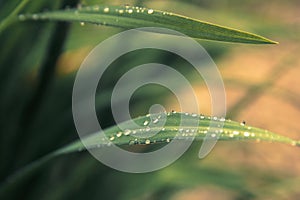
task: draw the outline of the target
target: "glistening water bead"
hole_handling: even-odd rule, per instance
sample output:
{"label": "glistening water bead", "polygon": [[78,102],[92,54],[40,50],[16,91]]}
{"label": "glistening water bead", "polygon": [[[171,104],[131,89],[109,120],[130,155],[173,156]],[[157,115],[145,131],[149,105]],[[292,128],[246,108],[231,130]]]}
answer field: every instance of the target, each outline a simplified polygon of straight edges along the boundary
{"label": "glistening water bead", "polygon": [[126,129],[124,132],[125,137],[126,136],[130,135],[131,131],[132,130]]}
{"label": "glistening water bead", "polygon": [[149,9],[147,13],[149,14],[153,14],[154,10],[153,9]]}
{"label": "glistening water bead", "polygon": [[[277,135],[267,131],[257,130],[254,126],[253,128],[246,126],[241,123],[232,122],[230,120],[225,120],[225,118],[211,117],[210,118],[202,115],[183,113],[177,113],[173,111],[169,113],[168,112],[170,120],[175,122],[175,124],[169,124],[161,128],[154,125],[154,124],[158,123],[160,114],[148,114],[147,117],[142,117],[141,121],[141,125],[145,127],[133,130],[129,127],[123,131],[118,131],[114,133],[116,134],[110,136],[108,140],[115,142],[117,145],[119,141],[123,144],[124,140],[128,142],[127,144],[131,145],[136,144],[151,144],[157,141],[162,142],[169,142],[178,134],[178,138],[183,139],[190,139],[196,136],[196,138],[201,140],[205,138],[205,134],[211,138],[216,138],[232,140],[247,140],[251,139],[257,142],[263,140],[272,142],[273,141],[288,143],[293,146],[297,146],[298,145],[297,141],[292,140],[288,141],[283,136]],[[225,128],[216,128],[215,126],[212,130],[206,122],[204,126],[192,127],[178,126],[176,121],[180,119],[180,115],[191,116],[190,120],[195,120],[195,117],[202,118],[208,122],[211,120],[218,121],[225,121]],[[139,133],[145,133],[152,131],[157,131],[161,135],[156,135],[152,140],[152,137],[148,139],[142,140],[135,138],[134,134],[138,132]],[[236,126],[237,130],[231,129],[230,127],[231,123]],[[130,135],[130,136],[127,141],[126,137]],[[152,128],[149,124],[153,124]],[[135,139],[131,138],[134,137]]]}
{"label": "glistening water bead", "polygon": [[21,14],[19,15],[18,16],[18,17],[20,21],[24,21],[26,19],[25,15]]}
{"label": "glistening water bead", "polygon": [[160,120],[157,119],[153,120],[154,125],[155,124],[159,122],[158,121]]}
{"label": "glistening water bead", "polygon": [[108,13],[109,12],[109,8],[107,7],[106,6],[103,10],[104,13]]}

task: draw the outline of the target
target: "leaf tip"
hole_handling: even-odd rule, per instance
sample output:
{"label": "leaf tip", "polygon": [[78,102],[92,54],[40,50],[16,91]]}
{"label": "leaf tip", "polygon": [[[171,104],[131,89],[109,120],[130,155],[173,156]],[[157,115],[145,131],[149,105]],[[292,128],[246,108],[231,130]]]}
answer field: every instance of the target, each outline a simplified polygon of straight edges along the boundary
{"label": "leaf tip", "polygon": [[259,36],[262,43],[267,44],[279,44],[279,42],[273,40],[260,36]]}
{"label": "leaf tip", "polygon": [[269,40],[270,44],[279,44],[279,42],[271,40]]}

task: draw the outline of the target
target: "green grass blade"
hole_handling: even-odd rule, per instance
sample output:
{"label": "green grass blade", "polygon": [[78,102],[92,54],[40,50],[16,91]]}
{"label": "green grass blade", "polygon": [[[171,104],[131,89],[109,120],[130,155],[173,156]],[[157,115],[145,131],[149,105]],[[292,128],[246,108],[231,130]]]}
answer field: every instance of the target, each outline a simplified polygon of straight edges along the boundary
{"label": "green grass blade", "polygon": [[[163,143],[170,142],[178,133],[180,137],[177,139],[192,139],[194,135],[196,140],[204,140],[209,129],[211,129],[210,124],[213,123],[224,122],[223,128],[212,127],[214,131],[218,131],[219,138],[217,139],[224,141],[240,140],[247,141],[262,141],[283,143],[295,146],[300,146],[300,142],[287,137],[276,134],[269,131],[244,125],[244,124],[222,118],[212,117],[201,115],[182,113],[175,113],[171,112],[166,115],[166,122],[163,129],[151,122],[151,119],[159,119],[166,114],[154,114],[141,117],[139,117],[133,120],[139,127],[133,129],[131,124],[127,122],[122,123],[121,126],[127,128],[124,130],[120,130],[119,126],[114,126],[105,130],[104,133],[114,144],[121,145],[142,144]],[[102,145],[110,145],[100,139],[99,133],[95,133],[86,138],[83,142],[84,142],[87,148],[97,148]],[[78,151],[85,148],[83,144],[79,141],[78,141],[61,149],[57,152],[58,154]],[[135,134],[157,133],[157,134],[149,138],[145,138],[135,137]],[[199,121],[198,126],[180,126],[181,120],[183,120],[184,124],[194,124]],[[149,123],[149,125],[145,126],[145,122]],[[189,133],[195,133],[193,134],[187,134]]]}
{"label": "green grass blade", "polygon": [[[99,133],[92,134],[88,137],[84,139],[83,143],[79,140],[72,143],[47,155],[23,168],[12,176],[6,181],[1,184],[0,189],[0,196],[9,191],[11,187],[26,176],[31,173],[50,160],[58,156],[80,151],[85,150],[84,143],[88,149],[99,148],[111,145],[112,142],[117,145],[150,145],[154,143],[167,143],[173,140],[176,135],[179,134],[179,140],[192,139],[195,135],[195,140],[201,141],[205,138],[211,122],[220,122],[224,123],[223,128],[214,128],[214,132],[216,130],[220,133],[219,140],[228,141],[240,140],[247,141],[263,141],[283,143],[295,146],[300,146],[300,141],[294,140],[290,138],[264,130],[258,128],[247,126],[243,124],[222,118],[210,117],[193,114],[171,112],[166,114],[167,115],[161,113],[148,115],[136,118],[133,121],[142,128],[133,129],[131,123],[125,122],[121,124],[124,130],[120,130],[118,126],[114,126],[101,132],[109,139],[108,143],[100,139]],[[166,122],[162,129],[155,124],[154,119],[161,119],[161,116],[165,116]],[[150,132],[158,132],[157,134],[149,138],[134,137],[134,134],[152,133]],[[193,124],[197,122],[199,126],[180,126],[182,118],[186,124]]]}
{"label": "green grass blade", "polygon": [[30,0],[22,0],[9,15],[0,22],[0,33],[11,24],[17,21],[17,15],[24,7],[29,1]]}
{"label": "green grass blade", "polygon": [[83,23],[91,23],[125,28],[128,29],[142,27],[163,27],[179,31],[191,37],[198,39],[213,40],[217,41],[245,43],[260,44],[273,44],[278,43],[261,36],[246,32],[213,24],[172,13],[156,10],[137,7],[132,7],[128,6],[124,7],[120,6],[100,6],[85,7],[81,8],[46,12],[34,14],[21,15],[18,17],[22,20],[30,19],[35,20],[48,20],[71,21],[77,21]]}

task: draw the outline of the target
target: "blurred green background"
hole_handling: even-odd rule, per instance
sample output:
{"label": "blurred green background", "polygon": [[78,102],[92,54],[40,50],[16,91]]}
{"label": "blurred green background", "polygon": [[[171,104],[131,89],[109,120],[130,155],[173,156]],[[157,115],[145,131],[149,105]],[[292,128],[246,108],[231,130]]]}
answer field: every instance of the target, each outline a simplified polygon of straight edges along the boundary
{"label": "blurred green background", "polygon": [[[87,152],[75,153],[58,158],[50,162],[44,167],[26,177],[8,193],[5,199],[140,199],[300,199],[300,164],[299,149],[281,144],[235,142],[219,142],[211,154],[203,160],[198,159],[197,154],[201,144],[197,142],[176,162],[160,171],[143,174],[127,174],[109,168],[98,162]],[[73,83],[77,70],[84,59],[97,44],[123,29],[75,23],[27,21],[14,24],[0,34],[1,47],[0,62],[0,149],[1,166],[0,175],[1,182],[28,163],[78,138],[73,122],[71,108],[71,99]],[[78,3],[85,5],[103,4],[126,5],[135,5],[173,12],[199,19],[260,34],[279,42],[279,45],[250,45],[200,41],[210,54],[219,68],[223,77],[227,96],[228,117],[236,121],[245,121],[249,124],[299,139],[300,125],[298,121],[300,114],[300,84],[298,77],[300,73],[300,12],[300,2],[296,0],[283,1],[279,0],[265,1],[213,0],[151,1],[147,0],[125,1],[86,0]],[[103,127],[114,125],[109,103],[110,94],[114,84],[123,72],[136,65],[155,61],[179,68],[184,65],[183,61],[169,54],[156,51],[150,51],[145,54],[135,53],[116,61],[103,80],[105,94],[100,94],[96,100],[98,106],[97,110],[103,117],[98,117]],[[132,99],[131,106],[132,116],[145,115],[152,103],[160,103],[166,106],[166,110],[179,110],[178,106],[172,95],[163,88],[154,88],[137,91]],[[76,6],[78,2],[57,0],[51,1],[30,1],[22,12],[29,13]],[[195,85],[201,105],[201,113],[210,114],[210,100],[205,85]],[[16,6],[19,1],[0,1],[0,19],[2,19]],[[181,92],[189,99],[189,94],[184,94],[184,87]],[[187,75],[192,72],[186,70]]]}

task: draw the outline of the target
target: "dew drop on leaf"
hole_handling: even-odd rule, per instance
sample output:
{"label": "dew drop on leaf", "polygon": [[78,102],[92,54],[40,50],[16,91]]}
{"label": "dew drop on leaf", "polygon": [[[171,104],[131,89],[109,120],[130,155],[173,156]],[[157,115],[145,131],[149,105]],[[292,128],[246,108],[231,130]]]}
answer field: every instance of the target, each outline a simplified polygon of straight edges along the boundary
{"label": "dew drop on leaf", "polygon": [[117,137],[121,137],[122,136],[122,132],[118,132],[116,135]]}
{"label": "dew drop on leaf", "polygon": [[25,19],[25,15],[21,14],[19,15],[18,16],[19,20],[24,21]]}
{"label": "dew drop on leaf", "polygon": [[131,131],[132,130],[126,129],[124,132],[125,137],[126,136],[130,135]]}
{"label": "dew drop on leaf", "polygon": [[37,14],[33,14],[32,17],[35,21],[36,20],[39,18]]}
{"label": "dew drop on leaf", "polygon": [[239,132],[237,131],[233,131],[234,136],[235,135],[239,135]]}
{"label": "dew drop on leaf", "polygon": [[250,133],[248,132],[244,132],[244,136],[247,137],[251,136],[250,135]]}
{"label": "dew drop on leaf", "polygon": [[103,10],[104,13],[108,13],[109,12],[109,8],[107,7],[106,6]]}
{"label": "dew drop on leaf", "polygon": [[150,123],[149,122],[147,119],[146,121],[144,121],[143,125],[146,126]]}
{"label": "dew drop on leaf", "polygon": [[148,14],[151,14],[155,11],[153,9],[149,9],[148,12]]}
{"label": "dew drop on leaf", "polygon": [[153,122],[154,124],[158,123],[159,120],[158,119],[154,119]]}
{"label": "dew drop on leaf", "polygon": [[110,136],[110,141],[112,141],[116,138],[113,136],[111,138]]}

